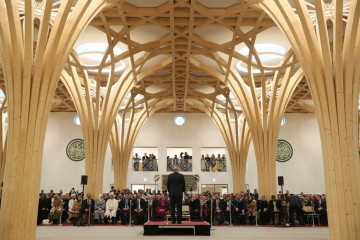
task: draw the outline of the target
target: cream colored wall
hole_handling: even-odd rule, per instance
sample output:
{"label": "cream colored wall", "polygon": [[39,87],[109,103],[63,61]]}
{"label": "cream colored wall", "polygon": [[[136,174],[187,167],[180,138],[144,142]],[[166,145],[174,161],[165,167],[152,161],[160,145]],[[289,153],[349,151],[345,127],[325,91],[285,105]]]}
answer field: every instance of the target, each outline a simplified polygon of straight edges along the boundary
{"label": "cream colored wall", "polygon": [[[217,184],[229,184],[229,191],[232,191],[232,177],[229,159],[228,160],[226,173],[207,173],[201,172],[200,161],[196,161],[201,157],[201,147],[226,147],[222,137],[215,124],[204,114],[184,114],[186,121],[184,126],[176,126],[173,121],[175,114],[155,114],[146,122],[140,131],[135,143],[135,147],[159,147],[159,173],[143,172],[133,172],[129,164],[127,185],[144,183],[153,184],[152,180],[155,174],[166,174],[166,147],[192,147],[193,163],[193,171],[187,174],[200,174],[200,184],[213,184],[213,177]],[[324,181],[320,139],[316,117],[312,114],[286,114],[286,125],[281,127],[280,138],[289,141],[293,146],[294,154],[291,160],[285,163],[277,163],[277,175],[284,175],[285,183],[284,190],[288,189],[292,192],[305,192],[324,193]],[[76,113],[50,113],[45,140],[41,178],[41,188],[46,191],[63,189],[66,193],[73,187],[80,189],[80,176],[85,173],[85,166],[84,161],[74,162],[67,158],[65,151],[68,142],[75,138],[82,138],[81,127],[74,124],[73,119]],[[248,159],[246,182],[252,189],[257,187],[257,179],[255,155],[251,144]],[[108,146],[105,163],[104,173],[104,191],[108,191],[113,181],[113,172],[111,168],[111,152]],[[148,179],[145,183],[144,178]]]}

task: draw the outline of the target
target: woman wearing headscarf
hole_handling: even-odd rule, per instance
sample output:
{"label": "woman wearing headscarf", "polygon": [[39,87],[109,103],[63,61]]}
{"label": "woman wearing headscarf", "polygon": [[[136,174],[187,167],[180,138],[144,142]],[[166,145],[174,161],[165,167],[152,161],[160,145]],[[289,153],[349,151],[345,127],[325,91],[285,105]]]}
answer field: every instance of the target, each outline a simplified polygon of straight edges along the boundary
{"label": "woman wearing headscarf", "polygon": [[99,198],[96,201],[94,206],[95,208],[94,212],[95,216],[95,223],[101,223],[101,220],[104,219],[104,215],[105,211],[106,203],[102,194],[99,194]]}

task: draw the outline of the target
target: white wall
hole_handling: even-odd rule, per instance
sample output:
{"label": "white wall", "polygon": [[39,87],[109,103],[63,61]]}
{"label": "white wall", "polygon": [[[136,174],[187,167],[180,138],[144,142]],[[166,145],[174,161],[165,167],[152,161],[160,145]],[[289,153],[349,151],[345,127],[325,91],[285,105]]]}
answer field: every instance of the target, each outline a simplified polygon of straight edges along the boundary
{"label": "white wall", "polygon": [[[202,147],[226,147],[223,138],[213,121],[204,114],[184,114],[186,121],[185,126],[175,126],[173,119],[176,114],[163,114],[154,114],[144,125],[140,131],[135,143],[135,147],[157,147],[159,151],[159,173],[143,172],[133,172],[129,164],[127,186],[129,187],[133,184],[154,184],[152,180],[155,174],[167,174],[165,161],[167,153],[167,147],[192,147],[193,163],[193,171],[187,174],[200,174],[200,184],[213,184],[212,178],[216,178],[216,184],[229,184],[229,192],[232,192],[232,177],[229,159],[227,155],[227,173],[211,173],[201,172],[200,159]],[[286,125],[281,127],[280,138],[290,142],[294,150],[293,158],[285,163],[277,163],[277,176],[284,176],[285,184],[284,190],[288,189],[292,192],[319,193],[325,192],[324,185],[323,165],[319,132],[316,118],[314,114],[286,114]],[[82,138],[81,127],[74,124],[73,119],[76,113],[50,113],[45,140],[41,178],[41,188],[46,191],[63,189],[65,191],[69,191],[71,187],[80,188],[80,176],[85,174],[85,161],[73,162],[67,158],[65,149],[70,140],[77,138]],[[248,159],[246,175],[246,182],[252,189],[257,187],[257,179],[255,153],[251,144]],[[108,147],[106,156],[104,174],[104,191],[108,191],[113,181],[112,161],[110,148]],[[145,177],[147,181],[143,182]]]}
{"label": "white wall", "polygon": [[[193,171],[184,173],[185,174],[200,174],[200,184],[210,184],[214,183],[219,184],[229,184],[229,190],[232,191],[232,176],[231,171],[216,174],[216,176],[212,173],[201,172],[201,164],[200,160],[202,147],[225,147],[225,144],[221,134],[211,119],[204,114],[183,114],[186,119],[186,123],[182,126],[175,125],[174,118],[177,114],[159,113],[160,114],[155,114],[147,121],[139,132],[138,136],[135,142],[135,147],[139,146],[146,147],[159,147],[159,172],[132,172],[130,164],[128,170],[127,185],[130,189],[131,184],[154,184],[153,178],[157,174],[168,174],[172,172],[166,172],[166,164],[167,148],[180,147],[192,147],[192,149],[188,149],[189,155],[193,155]],[[216,182],[211,181],[214,177]],[[161,184],[161,179],[159,182],[159,188]],[[144,179],[145,177],[147,180],[145,183]],[[229,167],[229,159],[227,164]],[[178,151],[175,152],[179,155]]]}

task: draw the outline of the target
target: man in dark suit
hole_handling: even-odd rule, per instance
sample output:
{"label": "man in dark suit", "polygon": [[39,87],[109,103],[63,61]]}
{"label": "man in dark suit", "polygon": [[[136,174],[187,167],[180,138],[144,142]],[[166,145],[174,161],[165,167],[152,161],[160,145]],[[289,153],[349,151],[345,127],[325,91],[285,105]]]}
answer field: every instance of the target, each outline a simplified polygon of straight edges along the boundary
{"label": "man in dark suit", "polygon": [[130,211],[129,213],[130,205],[130,198],[129,194],[126,194],[124,198],[120,200],[120,202],[118,204],[118,211],[117,215],[121,217],[120,218],[122,224],[126,224],[129,220]]}
{"label": "man in dark suit", "polygon": [[143,224],[144,222],[144,218],[146,210],[146,203],[144,199],[142,199],[140,193],[138,193],[135,200],[134,198],[133,201],[133,213],[135,225],[139,224]]}
{"label": "man in dark suit", "polygon": [[316,198],[314,202],[314,208],[316,213],[321,215],[321,222],[323,225],[327,225],[328,224],[327,217],[327,213],[326,198],[324,194],[324,196],[318,195],[316,195],[315,198]]}
{"label": "man in dark suit", "polygon": [[[82,205],[83,222],[87,222],[89,225],[91,222],[91,214],[95,213],[94,212],[94,207],[95,203],[94,199],[91,198],[91,194],[89,192],[87,195],[87,199],[84,199]],[[90,220],[89,217],[89,210],[90,212]]]}
{"label": "man in dark suit", "polygon": [[302,204],[300,199],[298,196],[291,194],[289,200],[290,203],[289,208],[290,208],[289,211],[291,222],[292,225],[295,225],[295,222],[294,213],[296,213],[296,215],[300,224],[303,225],[304,225],[303,218]]}
{"label": "man in dark suit", "polygon": [[281,200],[276,199],[276,196],[272,194],[271,199],[269,202],[269,208],[270,216],[272,220],[273,225],[275,225],[274,215],[277,214],[278,214],[279,223],[281,223],[282,215],[282,211]]}
{"label": "man in dark suit", "polygon": [[171,215],[172,223],[175,224],[175,204],[177,207],[177,223],[181,225],[182,215],[182,201],[183,193],[184,193],[186,189],[185,184],[185,179],[183,175],[179,173],[179,168],[178,166],[174,166],[173,171],[175,172],[168,176],[167,187],[170,197],[170,203]]}

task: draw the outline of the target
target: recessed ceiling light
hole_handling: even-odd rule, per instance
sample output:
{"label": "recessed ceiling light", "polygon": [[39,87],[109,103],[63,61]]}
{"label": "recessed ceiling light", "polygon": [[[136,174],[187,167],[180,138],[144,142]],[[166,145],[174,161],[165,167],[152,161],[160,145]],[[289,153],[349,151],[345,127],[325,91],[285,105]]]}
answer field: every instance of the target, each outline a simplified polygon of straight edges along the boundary
{"label": "recessed ceiling light", "polygon": [[175,115],[174,121],[176,125],[181,126],[185,124],[185,117],[182,115],[177,115],[176,117]]}

